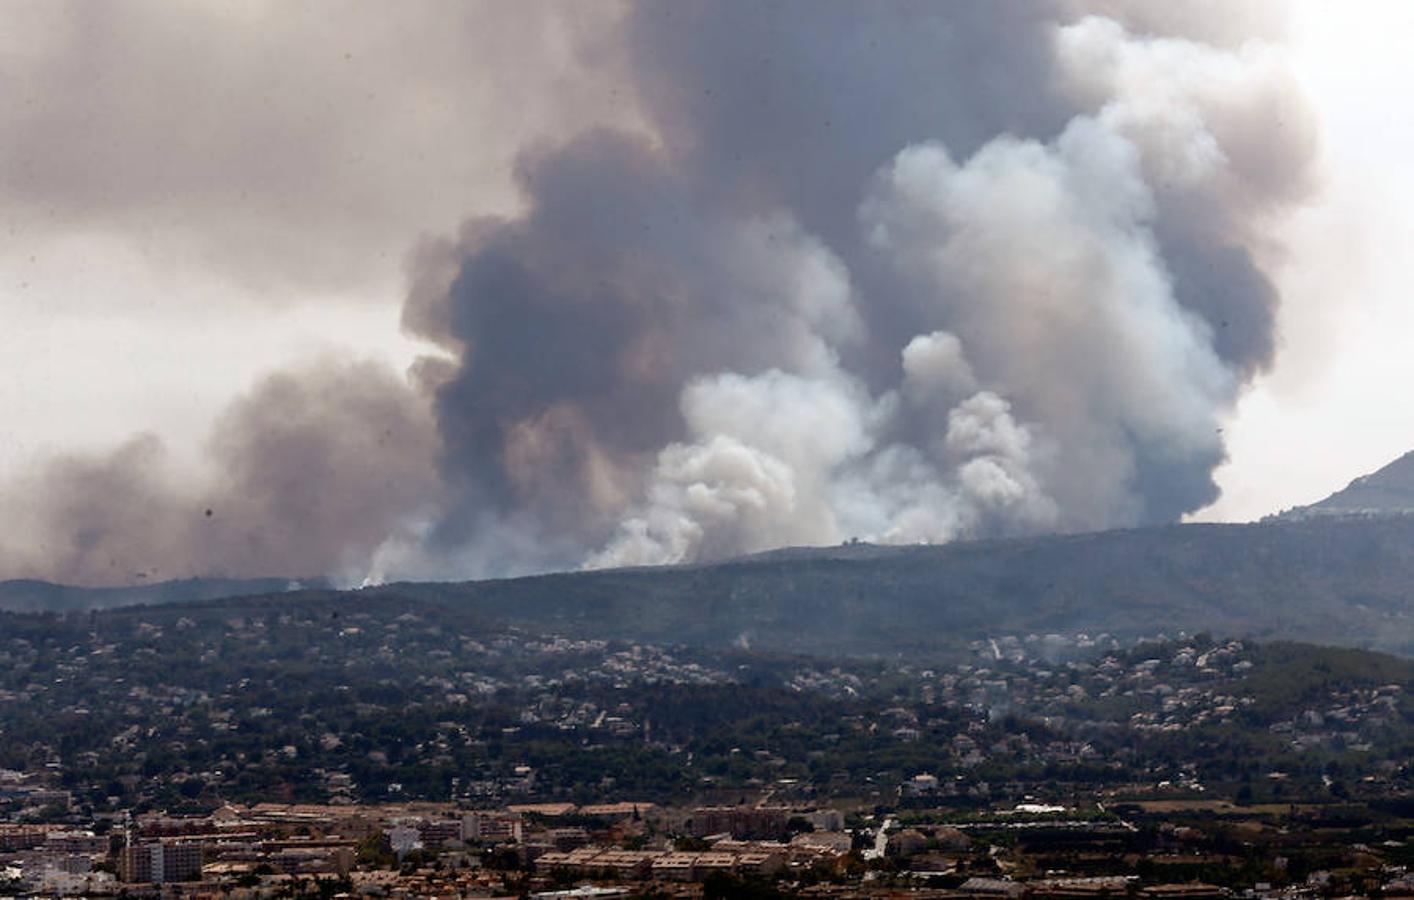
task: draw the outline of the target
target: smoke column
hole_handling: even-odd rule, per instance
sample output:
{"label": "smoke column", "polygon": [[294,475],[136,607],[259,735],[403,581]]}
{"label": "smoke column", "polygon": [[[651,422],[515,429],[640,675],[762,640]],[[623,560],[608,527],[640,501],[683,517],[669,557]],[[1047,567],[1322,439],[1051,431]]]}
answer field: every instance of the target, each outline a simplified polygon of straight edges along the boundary
{"label": "smoke column", "polygon": [[[195,558],[212,570],[301,575],[320,569],[373,578],[498,575],[554,568],[689,562],[785,545],[843,541],[922,542],[1169,522],[1216,499],[1213,469],[1225,458],[1219,423],[1250,379],[1270,365],[1276,344],[1271,225],[1310,193],[1315,149],[1311,117],[1269,39],[1280,36],[1279,9],[1251,3],[1235,18],[1224,4],[1024,2],[769,2],[728,4],[687,1],[630,5],[598,59],[615,59],[643,127],[583,131],[521,151],[515,170],[522,213],[470,219],[455,237],[425,240],[414,253],[403,327],[443,349],[406,381],[352,367],[260,388],[227,416],[214,448],[231,480],[209,488],[238,512],[243,543],[193,547],[171,535],[124,552],[123,560]],[[119,479],[163,511],[197,499],[171,497],[151,470],[153,450],[136,443],[107,460],[55,464],[28,494],[72,497],[38,518],[44,548],[71,547],[76,522],[107,521],[61,488],[83,477],[92,488],[117,466],[144,472]],[[94,560],[115,558],[108,526],[68,550],[67,571],[94,578]],[[280,445],[262,408],[276,402],[308,411],[307,426]],[[382,436],[351,449],[330,438],[326,418]],[[300,492],[279,489],[292,462],[300,464]],[[260,542],[274,522],[296,537],[286,541]]]}
{"label": "smoke column", "polygon": [[675,562],[847,537],[904,542],[1167,522],[1216,498],[1212,469],[1225,458],[1218,423],[1249,377],[1271,363],[1276,294],[1262,266],[1265,225],[1308,190],[1312,125],[1274,52],[1191,17],[1168,35],[1157,7],[1120,7],[1101,17],[1056,4],[642,4],[625,22],[624,37],[652,136],[597,132],[522,158],[517,174],[527,210],[520,218],[473,222],[427,271],[406,312],[407,326],[452,350],[460,361],[435,394],[446,481],[455,499],[427,539],[476,569]]}

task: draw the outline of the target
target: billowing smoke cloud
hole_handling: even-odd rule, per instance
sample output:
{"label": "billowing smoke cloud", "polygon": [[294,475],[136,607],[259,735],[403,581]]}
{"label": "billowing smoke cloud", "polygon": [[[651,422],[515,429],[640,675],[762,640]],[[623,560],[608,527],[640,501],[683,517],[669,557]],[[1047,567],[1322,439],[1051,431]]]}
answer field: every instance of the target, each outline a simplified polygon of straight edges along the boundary
{"label": "billowing smoke cloud", "polygon": [[0,572],[39,575],[74,583],[101,584],[196,576],[253,574],[361,576],[374,549],[413,524],[409,516],[429,510],[436,495],[435,436],[426,402],[400,377],[378,365],[324,359],[310,369],[272,375],[231,406],[217,424],[207,449],[209,465],[188,472],[155,438],[141,435],[109,455],[59,457],[0,493],[0,520],[11,524],[0,544]]}
{"label": "billowing smoke cloud", "polygon": [[654,141],[600,132],[521,160],[525,216],[469,224],[437,289],[416,292],[406,322],[460,355],[460,364],[436,396],[446,474],[458,498],[429,539],[519,567],[653,563],[709,558],[782,544],[864,539],[914,541],[1170,521],[1215,499],[1212,470],[1225,457],[1218,424],[1247,379],[1272,361],[1276,294],[1265,273],[1266,225],[1308,191],[1312,126],[1275,52],[1194,14],[1176,22],[1155,6],[1121,6],[1098,18],[1064,4],[819,4],[644,4],[624,26]]}
{"label": "billowing smoke cloud", "polygon": [[513,206],[503,170],[522,142],[607,120],[627,127],[635,115],[620,102],[613,53],[596,49],[619,15],[614,4],[411,1],[390,10],[385,3],[350,0],[332,11],[267,0],[165,4],[126,0],[102,5],[59,0],[52,3],[7,9],[0,41],[0,133],[0,224],[10,239],[29,238],[28,253],[56,234],[115,232],[164,268],[196,267],[257,288],[265,303],[287,303],[291,287],[348,288],[379,280],[420,230],[452,228],[474,202],[483,209]]}
{"label": "billowing smoke cloud", "polygon": [[[1213,468],[1225,457],[1218,423],[1250,378],[1270,365],[1275,347],[1271,224],[1311,190],[1312,122],[1277,52],[1262,40],[1281,33],[1275,8],[1252,3],[1235,19],[1226,4],[1027,2],[778,2],[723,4],[689,1],[630,5],[596,53],[625,67],[623,94],[637,99],[634,131],[591,127],[521,151],[515,169],[521,212],[470,219],[454,239],[424,241],[414,254],[404,328],[446,352],[425,362],[411,386],[383,374],[342,368],[335,376],[276,378],[236,406],[211,448],[227,473],[209,504],[153,475],[156,448],[138,441],[103,463],[59,462],[39,483],[60,501],[44,508],[31,553],[61,553],[83,577],[140,559],[185,559],[193,569],[296,573],[371,565],[371,578],[483,575],[567,567],[692,561],[795,543],[934,541],[1171,521],[1214,500]],[[230,512],[224,544],[174,521],[205,504]]]}

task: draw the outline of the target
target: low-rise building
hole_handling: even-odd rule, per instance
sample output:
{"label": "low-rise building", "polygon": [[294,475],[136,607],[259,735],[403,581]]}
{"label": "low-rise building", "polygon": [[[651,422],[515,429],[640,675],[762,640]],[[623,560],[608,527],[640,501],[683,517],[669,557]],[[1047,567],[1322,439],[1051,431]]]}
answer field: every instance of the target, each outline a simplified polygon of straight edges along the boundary
{"label": "low-rise building", "polygon": [[158,841],[126,847],[120,859],[120,875],[123,881],[135,883],[170,883],[200,880],[203,859],[202,849],[198,844],[180,841]]}
{"label": "low-rise building", "polygon": [[524,837],[522,816],[513,812],[506,813],[495,811],[468,812],[461,820],[461,839],[465,842],[496,843],[520,843]]}
{"label": "low-rise building", "polygon": [[784,807],[723,806],[719,807],[699,807],[693,810],[690,825],[692,834],[699,837],[720,834],[729,834],[735,838],[768,839],[785,837],[789,810]]}

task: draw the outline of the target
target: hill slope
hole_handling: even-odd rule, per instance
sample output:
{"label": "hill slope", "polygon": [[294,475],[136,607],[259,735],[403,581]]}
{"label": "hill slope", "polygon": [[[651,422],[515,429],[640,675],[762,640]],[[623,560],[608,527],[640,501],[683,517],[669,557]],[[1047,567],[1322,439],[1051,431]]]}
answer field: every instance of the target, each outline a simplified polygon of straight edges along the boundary
{"label": "hill slope", "polygon": [[813,653],[882,653],[942,650],[984,636],[1034,632],[1101,632],[1133,637],[1183,630],[1361,646],[1414,656],[1414,516],[1269,522],[1249,525],[1193,525],[938,546],[877,548],[865,545],[775,552],[713,565],[568,573],[490,582],[391,585],[363,592],[389,597],[412,597],[466,607],[485,617],[586,636],[717,645],[738,642],[766,648]]}
{"label": "hill slope", "polygon": [[324,579],[308,579],[296,582],[277,578],[244,579],[198,578],[168,581],[136,586],[92,588],[63,585],[37,580],[18,580],[0,581],[0,610],[23,612],[66,612],[127,606],[190,602],[237,596],[268,595],[295,589],[328,587]]}
{"label": "hill slope", "polygon": [[1296,508],[1283,514],[1287,519],[1323,515],[1414,515],[1414,452],[1410,452],[1373,473],[1356,478],[1347,487],[1312,505]]}
{"label": "hill slope", "polygon": [[[1244,525],[1192,525],[935,546],[792,548],[710,565],[576,572],[486,582],[394,584],[347,594],[361,601],[438,603],[485,623],[569,635],[720,647],[733,644],[808,654],[928,654],[953,652],[972,640],[1011,634],[1109,632],[1123,638],[1206,631],[1219,635],[1308,641],[1378,649],[1414,657],[1414,516],[1317,516]],[[82,589],[27,582],[0,583],[0,608],[61,611],[254,595],[280,607],[312,600],[314,592],[289,593],[283,580],[247,581],[197,580],[138,588]]]}

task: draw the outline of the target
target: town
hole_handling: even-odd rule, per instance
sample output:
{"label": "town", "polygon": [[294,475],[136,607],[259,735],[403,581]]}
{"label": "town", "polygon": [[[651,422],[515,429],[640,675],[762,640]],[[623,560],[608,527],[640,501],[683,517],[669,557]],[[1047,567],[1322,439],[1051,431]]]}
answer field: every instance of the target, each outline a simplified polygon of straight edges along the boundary
{"label": "town", "polygon": [[1087,634],[994,635],[935,658],[835,659],[525,633],[436,606],[340,600],[281,607],[258,599],[53,616],[8,614],[0,654],[0,811],[10,893],[81,896],[556,896],[852,896],[928,895],[1142,896],[1397,894],[1410,888],[1414,665],[1363,651],[1179,635],[1138,642]]}
{"label": "town", "polygon": [[[1136,896],[1145,898],[1294,897],[1414,894],[1409,841],[1414,822],[1320,804],[1238,806],[1230,803],[1180,799],[1098,803],[1079,809],[1031,801],[969,812],[916,804],[868,813],[831,807],[772,805],[763,799],[751,805],[667,808],[647,802],[512,804],[492,811],[445,803],[361,804],[225,804],[207,814],[104,812],[87,823],[0,825],[4,886],[12,895],[158,897],[751,897],[1010,897],[1065,898]],[[17,790],[29,802],[62,803],[62,798]]]}

